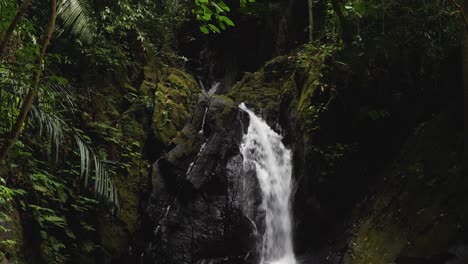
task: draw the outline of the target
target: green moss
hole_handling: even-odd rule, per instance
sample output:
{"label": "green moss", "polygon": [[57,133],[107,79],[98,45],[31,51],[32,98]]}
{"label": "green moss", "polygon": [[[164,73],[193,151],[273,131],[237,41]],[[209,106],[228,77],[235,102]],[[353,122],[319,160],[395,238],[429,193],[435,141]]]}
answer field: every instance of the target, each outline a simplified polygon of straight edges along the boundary
{"label": "green moss", "polygon": [[298,112],[303,112],[309,108],[311,104],[311,100],[317,88],[318,86],[319,88],[320,82],[316,79],[311,79],[306,82],[305,86],[302,90],[302,93],[299,99],[298,106]]}
{"label": "green moss", "polygon": [[150,95],[154,94],[154,93],[156,89],[156,84],[148,81],[144,80],[140,86],[139,91],[141,94],[149,96]]}
{"label": "green moss", "polygon": [[127,112],[122,115],[121,122],[121,126],[122,134],[126,137],[130,137],[133,139],[140,139],[144,138],[144,130],[142,126],[131,113]]}
{"label": "green moss", "polygon": [[295,73],[294,73],[285,81],[281,88],[282,92],[281,97],[295,97],[296,95],[296,89],[297,89],[295,81]]}
{"label": "green moss", "polygon": [[253,74],[246,74],[242,80],[238,83],[229,91],[228,96],[233,99],[238,103],[243,102],[247,102],[251,104],[254,104],[257,109],[262,109],[268,111],[278,111],[279,107],[280,98],[281,92],[281,82],[270,82],[272,83],[265,82],[264,76],[264,72],[260,71]]}
{"label": "green moss", "polygon": [[90,128],[94,130],[93,139],[100,137],[106,140],[95,140],[101,144],[95,147],[103,156],[119,162],[119,166],[110,166],[110,173],[118,191],[119,197],[120,212],[115,215],[109,216],[109,208],[101,210],[97,217],[98,223],[95,235],[99,240],[98,244],[108,258],[118,257],[128,251],[128,246],[130,239],[136,230],[140,204],[142,197],[142,190],[147,190],[150,184],[147,174],[148,163],[143,156],[143,149],[146,139],[146,127],[151,117],[148,112],[156,85],[145,79],[140,88],[140,94],[135,94],[133,90],[125,86],[119,89],[114,88],[105,90],[106,94],[98,94],[94,100],[95,104],[91,114],[93,122],[89,122]]}
{"label": "green moss", "polygon": [[137,91],[137,89],[128,83],[126,83],[122,86],[130,92],[132,92],[136,93]]}
{"label": "green moss", "polygon": [[175,87],[184,89],[183,88],[188,86],[181,75],[176,73],[172,73],[168,76],[167,81],[170,83]]}
{"label": "green moss", "polygon": [[386,223],[385,227],[382,229],[375,228],[372,221],[364,220],[361,224],[356,239],[352,242],[353,248],[353,255],[348,255],[345,263],[366,264],[389,264],[393,262],[396,257],[407,243],[407,241],[404,235],[399,228],[390,223]]}
{"label": "green moss", "polygon": [[186,73],[180,70],[171,68],[164,68],[160,77],[160,80],[156,87],[155,102],[155,110],[153,116],[153,126],[157,135],[163,144],[166,145],[171,141],[184,126],[191,117],[191,109],[193,106],[201,91],[193,77]]}
{"label": "green moss", "polygon": [[[235,85],[230,90],[227,95],[238,103],[243,102],[247,102],[254,105],[256,109],[261,109],[268,113],[278,113],[280,110],[280,103],[285,100],[291,101],[289,104],[290,116],[295,117],[304,113],[303,119],[307,120],[309,117],[306,112],[311,105],[312,99],[321,84],[320,82],[321,74],[321,64],[317,63],[311,65],[306,69],[299,67],[294,68],[293,63],[293,57],[281,56],[268,61],[262,69],[254,73],[246,73],[240,82]],[[296,86],[296,79],[304,79],[304,78],[295,78],[298,76],[306,76],[301,88]]]}
{"label": "green moss", "polygon": [[165,144],[168,145],[171,140],[175,137],[178,131],[178,130],[173,123],[169,123],[167,124],[162,126],[160,130],[158,130],[158,132],[160,139],[164,145]]}
{"label": "green moss", "polygon": [[140,176],[140,172],[137,168],[136,170],[130,171],[129,175],[133,183],[133,184],[121,179],[117,183],[117,187],[119,191],[121,212],[119,215],[119,219],[121,219],[124,225],[124,229],[128,231],[130,235],[133,234],[137,228],[137,224],[139,204],[140,199],[139,190],[135,190],[133,185],[139,180],[135,179]]}
{"label": "green moss", "polygon": [[117,119],[120,115],[119,110],[117,107],[118,106],[122,96],[120,94],[115,96],[114,92],[116,92],[113,87],[109,87],[109,93],[107,94],[96,93],[95,96],[94,105],[92,110],[92,114],[97,116],[94,116],[94,121],[112,121]]}
{"label": "green moss", "polygon": [[[9,201],[3,201],[7,203],[0,204],[0,262],[5,259],[7,254],[10,255],[9,261],[18,262],[20,258],[20,252],[23,245],[23,230],[19,213],[15,208],[13,208]],[[5,208],[10,207],[10,210]]]}
{"label": "green moss", "polygon": [[[354,239],[350,246],[353,253],[348,258],[348,263],[358,264],[377,263],[393,263],[397,257],[428,257],[448,251],[451,245],[455,243],[459,234],[466,231],[464,224],[468,219],[468,199],[465,194],[468,181],[462,176],[461,167],[461,155],[453,148],[458,140],[452,123],[454,118],[448,115],[441,115],[425,125],[424,129],[418,134],[409,139],[396,164],[382,174],[383,181],[387,187],[384,191],[377,193],[374,200],[369,209],[369,214],[358,221],[358,229]],[[458,201],[453,203],[448,201]]]}
{"label": "green moss", "polygon": [[[230,98],[228,96],[222,95],[213,95],[212,98],[212,102],[217,101],[219,101],[214,103],[222,106],[223,111],[221,112],[220,116],[224,116],[228,113],[234,111],[232,110],[237,109],[238,105]],[[220,113],[216,113],[214,114],[218,114]]]}
{"label": "green moss", "polygon": [[143,70],[144,80],[153,83],[157,83],[159,74],[159,72],[154,64],[154,62],[150,61],[147,66],[143,67]]}
{"label": "green moss", "polygon": [[199,150],[201,146],[201,142],[197,141],[198,131],[192,124],[188,124],[180,131],[179,131],[172,141],[172,142],[178,146],[177,151],[171,151],[167,157],[168,160],[173,161],[193,155]]}
{"label": "green moss", "polygon": [[120,221],[112,221],[106,217],[101,218],[99,233],[101,241],[102,249],[108,258],[113,258],[118,257],[122,254],[127,251],[129,241],[128,234]]}
{"label": "green moss", "polygon": [[413,206],[407,204],[414,198],[416,204],[422,204],[420,199],[415,195],[406,195],[408,198],[403,197],[399,209],[388,207],[380,208],[368,217],[362,220],[359,225],[359,229],[355,238],[351,244],[353,251],[352,258],[348,255],[349,263],[359,264],[376,263],[392,263],[398,256],[425,257],[430,256],[447,251],[449,246],[454,242],[458,232],[456,219],[452,216],[442,216],[441,211],[442,207],[436,204],[430,208],[420,209],[419,211],[405,212]]}

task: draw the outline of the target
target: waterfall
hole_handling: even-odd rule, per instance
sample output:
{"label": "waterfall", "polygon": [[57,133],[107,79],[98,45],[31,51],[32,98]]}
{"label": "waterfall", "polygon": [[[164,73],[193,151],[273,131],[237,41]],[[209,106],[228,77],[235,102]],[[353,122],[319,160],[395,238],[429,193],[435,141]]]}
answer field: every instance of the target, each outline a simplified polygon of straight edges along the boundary
{"label": "waterfall", "polygon": [[207,90],[202,80],[199,77],[199,84],[203,94],[207,97],[210,97],[214,95],[218,90],[221,84],[220,82],[214,82],[211,86],[209,90]]}
{"label": "waterfall", "polygon": [[199,132],[200,135],[204,133],[203,132],[205,124],[208,111],[209,107],[207,106],[204,113],[202,124],[200,129]]}
{"label": "waterfall", "polygon": [[290,150],[286,149],[282,142],[282,137],[270,128],[265,121],[258,117],[242,103],[239,107],[248,113],[250,118],[250,122],[247,134],[244,135],[241,150],[244,160],[244,166],[246,170],[255,170],[262,193],[262,203],[261,208],[265,213],[265,230],[262,239],[260,264],[296,264],[292,243],[292,224],[290,206],[292,186],[291,174],[292,174],[291,154]]}

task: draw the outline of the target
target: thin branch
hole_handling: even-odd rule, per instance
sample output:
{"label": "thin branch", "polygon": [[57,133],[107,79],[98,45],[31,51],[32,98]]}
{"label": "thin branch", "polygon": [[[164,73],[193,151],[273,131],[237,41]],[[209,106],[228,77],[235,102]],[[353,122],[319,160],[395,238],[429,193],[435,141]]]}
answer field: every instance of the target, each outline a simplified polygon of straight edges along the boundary
{"label": "thin branch", "polygon": [[0,161],[6,158],[8,152],[18,138],[23,126],[24,122],[31,107],[33,101],[36,95],[38,90],[43,68],[44,68],[44,60],[45,54],[51,38],[55,25],[57,14],[57,0],[51,0],[51,12],[50,19],[43,37],[42,46],[40,54],[38,58],[38,62],[37,68],[35,72],[33,82],[33,86],[29,90],[27,96],[22,105],[19,115],[16,120],[15,124],[4,144],[0,150]]}
{"label": "thin branch", "polygon": [[309,42],[312,42],[314,39],[313,40],[314,26],[313,8],[314,8],[313,4],[313,0],[308,0],[308,4],[309,22]]}
{"label": "thin branch", "polygon": [[465,26],[468,30],[468,18],[467,18],[462,6],[454,0],[451,0],[451,1],[460,11],[463,17],[465,24]]}
{"label": "thin branch", "polygon": [[17,12],[15,16],[7,29],[3,38],[0,42],[0,59],[2,58],[4,50],[10,39],[14,31],[14,30],[19,23],[25,12],[32,0],[24,0]]}

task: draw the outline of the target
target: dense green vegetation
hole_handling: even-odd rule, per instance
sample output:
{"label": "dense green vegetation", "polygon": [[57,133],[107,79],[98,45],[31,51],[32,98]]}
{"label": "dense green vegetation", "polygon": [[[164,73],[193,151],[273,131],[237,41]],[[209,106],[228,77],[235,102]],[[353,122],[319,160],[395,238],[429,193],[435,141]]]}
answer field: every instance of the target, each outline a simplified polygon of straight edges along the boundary
{"label": "dense green vegetation", "polygon": [[[446,80],[446,71],[466,74],[467,50],[467,2],[434,0],[320,0],[296,1],[242,0],[238,1],[208,0],[181,1],[169,0],[47,0],[0,0],[0,261],[18,263],[114,263],[112,258],[128,253],[130,244],[142,247],[135,234],[140,227],[143,202],[157,183],[151,181],[148,168],[179,140],[186,140],[183,128],[193,117],[193,110],[201,93],[195,76],[201,71],[192,64],[199,54],[212,54],[217,58],[225,58],[222,48],[235,50],[241,40],[250,48],[240,51],[252,60],[239,58],[235,69],[242,74],[248,67],[243,64],[254,64],[255,54],[268,50],[268,62],[257,72],[235,77],[238,82],[226,95],[236,102],[249,101],[269,115],[294,120],[294,127],[304,148],[296,150],[323,169],[321,176],[336,175],[348,156],[356,152],[357,143],[344,136],[332,144],[324,143],[333,135],[322,133],[323,121],[336,103],[349,110],[349,127],[375,128],[381,124],[398,124],[405,133],[450,104],[460,106],[462,74],[455,80]],[[378,253],[362,255],[357,247],[359,263],[378,263]],[[370,240],[386,240],[366,229],[356,236],[357,241],[370,232]],[[251,32],[260,36],[269,35],[263,44],[255,43]],[[213,65],[232,63],[229,59],[212,59]],[[410,122],[393,122],[406,114]],[[462,170],[454,165],[450,174],[457,175]],[[390,156],[398,151],[384,144]],[[222,41],[231,37],[235,40],[231,44]],[[222,83],[224,76],[213,76]],[[290,108],[282,109],[286,100]]]}

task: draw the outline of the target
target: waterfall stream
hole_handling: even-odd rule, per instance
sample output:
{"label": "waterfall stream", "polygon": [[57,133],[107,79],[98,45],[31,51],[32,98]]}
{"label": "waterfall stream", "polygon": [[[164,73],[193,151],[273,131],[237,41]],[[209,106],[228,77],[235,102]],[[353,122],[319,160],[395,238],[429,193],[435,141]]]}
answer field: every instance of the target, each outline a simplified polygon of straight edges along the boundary
{"label": "waterfall stream", "polygon": [[262,193],[262,203],[261,208],[265,213],[265,230],[262,239],[260,264],[296,264],[292,242],[292,225],[290,205],[292,186],[291,174],[292,174],[291,154],[290,150],[286,149],[282,142],[282,137],[272,130],[265,121],[258,117],[242,103],[239,107],[248,113],[250,118],[250,122],[247,134],[244,135],[241,147],[241,152],[244,158],[244,167],[248,170],[255,170]]}

